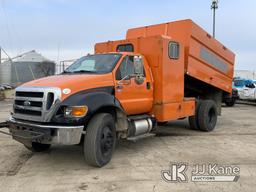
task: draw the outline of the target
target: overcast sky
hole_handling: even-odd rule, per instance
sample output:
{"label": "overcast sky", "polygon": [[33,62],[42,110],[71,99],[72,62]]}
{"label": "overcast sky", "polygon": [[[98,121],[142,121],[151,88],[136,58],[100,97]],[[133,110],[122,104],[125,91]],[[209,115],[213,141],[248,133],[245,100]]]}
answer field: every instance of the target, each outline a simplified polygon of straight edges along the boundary
{"label": "overcast sky", "polygon": [[[11,56],[34,49],[41,53],[46,57],[56,61],[60,60],[77,58],[89,52],[93,53],[93,47],[96,42],[111,40],[123,39],[128,28],[190,18],[210,33],[212,33],[212,13],[210,9],[211,0],[125,0],[63,0],[0,0],[0,44]],[[251,69],[256,70],[256,0],[220,0],[216,20],[216,38],[229,48],[236,53],[236,69]]]}

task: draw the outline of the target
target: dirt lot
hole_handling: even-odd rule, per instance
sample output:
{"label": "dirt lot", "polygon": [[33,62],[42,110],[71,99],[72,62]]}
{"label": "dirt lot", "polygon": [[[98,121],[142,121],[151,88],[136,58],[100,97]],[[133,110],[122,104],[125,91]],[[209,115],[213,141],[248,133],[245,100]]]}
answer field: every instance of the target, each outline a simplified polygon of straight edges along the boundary
{"label": "dirt lot", "polygon": [[[215,131],[211,133],[206,133],[190,130],[188,126],[187,120],[172,122],[163,127],[159,127],[160,134],[157,137],[144,139],[134,143],[126,141],[119,142],[116,151],[112,160],[108,165],[99,169],[88,166],[83,162],[82,150],[80,146],[53,146],[50,151],[43,153],[32,153],[22,146],[23,145],[11,139],[10,136],[0,134],[0,190],[5,192],[12,191],[26,192],[29,191],[50,191],[54,192],[73,191],[255,191],[256,183],[256,106],[244,105],[239,104],[232,108],[223,107],[223,114],[219,119],[217,127]],[[236,182],[217,182],[213,183],[205,182],[191,182],[189,179],[188,183],[167,183],[161,177],[161,170],[167,170],[170,162],[187,162],[191,168],[195,163],[216,163],[222,165],[236,165],[240,167],[240,179]],[[8,117],[11,106],[11,102],[3,101],[0,104],[0,121],[4,120]]]}

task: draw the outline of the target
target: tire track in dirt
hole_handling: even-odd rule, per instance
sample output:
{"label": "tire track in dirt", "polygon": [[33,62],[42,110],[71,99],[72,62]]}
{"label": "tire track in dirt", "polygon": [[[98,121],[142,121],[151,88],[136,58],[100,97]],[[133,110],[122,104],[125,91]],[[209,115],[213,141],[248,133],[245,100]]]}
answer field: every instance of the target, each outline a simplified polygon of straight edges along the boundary
{"label": "tire track in dirt", "polygon": [[20,170],[25,164],[33,155],[33,153],[24,153],[26,154],[21,154],[11,167],[5,172],[0,173],[0,176],[13,176],[17,175]]}

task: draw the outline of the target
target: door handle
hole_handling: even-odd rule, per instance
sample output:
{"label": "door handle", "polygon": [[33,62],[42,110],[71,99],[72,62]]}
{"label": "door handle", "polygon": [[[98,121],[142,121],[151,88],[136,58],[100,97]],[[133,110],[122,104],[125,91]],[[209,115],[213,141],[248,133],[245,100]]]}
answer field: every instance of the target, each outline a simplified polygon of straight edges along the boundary
{"label": "door handle", "polygon": [[149,90],[151,88],[150,83],[151,82],[147,82],[146,84],[146,88]]}

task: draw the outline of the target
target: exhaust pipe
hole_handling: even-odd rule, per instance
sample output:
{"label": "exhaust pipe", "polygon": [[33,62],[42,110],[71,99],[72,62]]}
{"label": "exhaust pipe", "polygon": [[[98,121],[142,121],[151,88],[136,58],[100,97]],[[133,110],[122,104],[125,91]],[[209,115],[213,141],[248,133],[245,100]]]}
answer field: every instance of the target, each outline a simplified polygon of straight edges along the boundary
{"label": "exhaust pipe", "polygon": [[128,137],[132,137],[142,135],[150,132],[154,126],[154,121],[150,118],[144,118],[146,119],[141,119],[133,120],[133,118],[130,122],[128,130]]}

